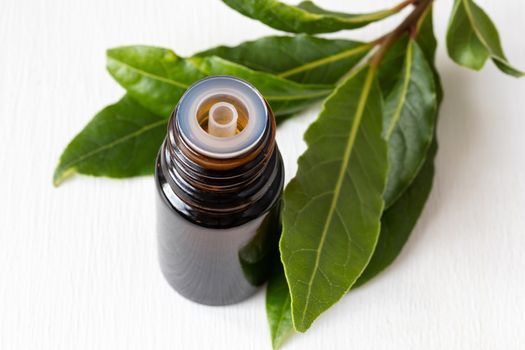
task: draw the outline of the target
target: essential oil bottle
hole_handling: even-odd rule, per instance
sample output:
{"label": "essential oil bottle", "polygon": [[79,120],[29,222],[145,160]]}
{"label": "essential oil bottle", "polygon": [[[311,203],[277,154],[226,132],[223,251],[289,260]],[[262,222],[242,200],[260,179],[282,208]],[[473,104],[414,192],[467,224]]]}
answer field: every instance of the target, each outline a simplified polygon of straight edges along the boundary
{"label": "essential oil bottle", "polygon": [[280,230],[280,197],[282,193],[284,174],[282,158],[275,142],[276,125],[272,111],[262,95],[249,83],[231,76],[214,76],[199,81],[190,87],[180,100],[171,117],[168,125],[167,136],[160,149],[156,163],[157,207],[157,228],[160,265],[165,278],[176,291],[185,297],[198,303],[210,305],[225,305],[241,301],[254,293],[267,278],[276,249]]}

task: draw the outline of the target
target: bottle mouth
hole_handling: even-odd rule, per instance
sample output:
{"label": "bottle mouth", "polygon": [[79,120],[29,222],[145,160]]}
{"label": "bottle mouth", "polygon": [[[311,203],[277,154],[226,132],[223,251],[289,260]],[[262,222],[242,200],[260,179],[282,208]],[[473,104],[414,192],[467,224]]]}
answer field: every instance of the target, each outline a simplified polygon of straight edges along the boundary
{"label": "bottle mouth", "polygon": [[250,84],[243,80],[230,76],[213,76],[201,80],[192,85],[185,93],[179,102],[176,114],[176,126],[179,130],[182,137],[189,147],[198,153],[213,158],[222,159],[235,158],[249,151],[258,144],[265,133],[268,124],[269,112],[263,96]]}
{"label": "bottle mouth", "polygon": [[276,194],[271,185],[280,182],[282,188],[282,161],[275,142],[276,123],[270,107],[260,93],[247,82],[230,76],[215,76],[200,81],[191,86],[183,96],[173,113],[168,126],[167,135],[158,157],[156,172],[167,197],[175,208],[181,212],[191,216],[191,221],[201,223],[203,217],[208,218],[213,217],[219,226],[228,225],[239,225],[255,215],[253,203],[264,203]]}

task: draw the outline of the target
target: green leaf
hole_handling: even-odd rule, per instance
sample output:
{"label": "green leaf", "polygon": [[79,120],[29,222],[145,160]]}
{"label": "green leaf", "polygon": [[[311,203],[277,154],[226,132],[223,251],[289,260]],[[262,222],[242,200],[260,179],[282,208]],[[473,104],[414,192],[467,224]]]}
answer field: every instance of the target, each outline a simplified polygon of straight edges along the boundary
{"label": "green leaf", "polygon": [[293,329],[291,313],[291,300],[289,290],[281,262],[279,260],[269,280],[266,295],[266,306],[267,318],[269,323],[271,336],[273,350],[279,348],[286,339],[293,333]]}
{"label": "green leaf", "polygon": [[222,0],[226,4],[243,15],[259,21],[273,28],[284,31],[294,33],[309,33],[309,34],[334,32],[346,29],[355,29],[385,18],[398,12],[411,2],[405,1],[398,5],[390,9],[375,12],[367,14],[349,14],[325,10],[320,8],[310,1],[306,1],[302,2],[296,6],[289,5],[276,0]]}
{"label": "green leaf", "polygon": [[[365,270],[352,287],[354,289],[368,282],[389,266],[397,257],[406,243],[422,212],[431,190],[434,176],[434,160],[437,149],[437,143],[433,142],[422,168],[410,186],[396,202],[387,210],[383,214],[381,220],[381,232],[373,255]],[[269,321],[274,349],[278,348],[282,343],[293,331],[289,290],[281,270],[272,274],[268,286],[266,297],[267,316]]]}
{"label": "green leaf", "polygon": [[167,119],[151,113],[127,96],[124,96],[120,101],[101,110],[70,143],[61,155],[59,163],[54,172],[53,182],[56,187],[74,173],[121,178],[143,175],[152,174],[154,170],[155,157],[166,133]]}
{"label": "green leaf", "polygon": [[364,66],[352,75],[326,100],[318,120],[309,127],[305,135],[308,150],[300,157],[297,174],[287,187],[284,194],[283,231],[280,243],[281,256],[291,293],[293,321],[296,330],[304,332],[320,314],[335,303],[348,291],[367,265],[373,253],[378,238],[387,170],[387,152],[386,143],[382,136],[382,100],[380,91],[375,79],[375,69]]}
{"label": "green leaf", "polygon": [[504,54],[497,29],[492,21],[486,13],[472,0],[455,0],[454,5],[450,19],[447,34],[447,48],[450,57],[458,64],[474,70],[480,70],[484,65],[488,58],[491,58],[497,67],[504,73],[517,77],[522,77],[524,73],[510,66]]}
{"label": "green leaf", "polygon": [[[383,213],[381,220],[381,232],[373,255],[365,270],[352,287],[354,289],[368,282],[389,266],[397,257],[406,243],[422,212],[431,190],[434,176],[434,160],[437,149],[437,143],[435,139],[430,148],[425,163],[411,185],[391,207]],[[271,275],[267,291],[266,298],[267,317],[269,321],[274,349],[278,348],[282,343],[293,331],[289,290],[281,270],[276,272]]]}
{"label": "green leaf", "polygon": [[108,50],[108,59],[107,66],[110,73],[128,92],[135,99],[145,107],[159,115],[168,116],[171,112],[186,89],[194,82],[209,75],[233,75],[252,83],[265,97],[269,102],[274,112],[278,116],[294,113],[303,109],[312,103],[328,95],[333,87],[326,85],[300,84],[265,73],[255,71],[217,57],[203,57],[183,58],[179,57],[171,50],[160,48],[144,46],[132,46]]}
{"label": "green leaf", "polygon": [[405,65],[407,48],[409,43],[409,39],[408,35],[403,35],[388,51],[378,67],[378,80],[383,96],[388,96],[399,81],[403,79],[403,69],[399,69]]}
{"label": "green leaf", "polygon": [[388,209],[384,213],[381,220],[381,230],[380,237],[372,258],[362,275],[358,279],[353,288],[363,285],[377,275],[392,263],[397,257],[406,243],[422,212],[431,190],[434,174],[434,159],[437,149],[437,143],[433,142],[423,166],[410,186],[396,202]]}
{"label": "green leaf", "polygon": [[430,5],[421,18],[418,24],[418,28],[416,40],[433,72],[438,105],[440,104],[443,98],[443,90],[440,77],[435,65],[435,59],[437,47],[437,40],[436,40],[433,28],[433,5]]}
{"label": "green leaf", "polygon": [[156,114],[168,117],[184,92],[196,81],[206,76],[191,62],[177,56],[170,50],[145,46],[131,46],[112,49],[107,50],[107,69],[120,85],[122,85],[135,100]]}
{"label": "green leaf", "polygon": [[427,152],[432,140],[437,104],[435,86],[432,70],[426,60],[422,51],[414,40],[409,40],[404,57],[404,61],[399,79],[385,99],[384,120],[384,135],[388,142],[389,173],[387,185],[384,196],[386,208],[390,206],[401,195],[414,179],[424,162]]}
{"label": "green leaf", "polygon": [[293,37],[285,36],[274,36],[264,37],[254,41],[249,41],[234,47],[222,46],[216,47],[196,54],[196,56],[217,56],[255,70],[266,72],[301,83],[320,84],[334,84],[347,72],[359,62],[370,50],[373,45],[348,40],[336,39],[324,39],[302,34]]}
{"label": "green leaf", "polygon": [[[372,259],[363,273],[355,284],[354,288],[363,285],[389,266],[399,254],[409,237],[423,209],[432,187],[434,172],[434,159],[437,152],[436,126],[434,125],[434,131],[433,141],[430,147],[424,164],[410,186],[394,204],[383,213],[381,224],[381,231],[378,243]],[[416,40],[433,72],[436,86],[438,107],[442,100],[442,90],[439,75],[434,65],[437,42],[433,31],[432,16],[432,9],[430,6],[419,23],[418,34]],[[434,120],[434,124],[437,123],[438,109],[436,107]]]}
{"label": "green leaf", "polygon": [[[389,266],[399,254],[409,237],[422,211],[431,190],[434,173],[434,160],[437,149],[437,142],[434,135],[432,144],[428,151],[425,162],[418,174],[409,187],[391,207],[383,213],[381,221],[381,233],[373,256],[363,273],[352,287],[352,289],[363,285]],[[437,44],[433,31],[432,16],[432,10],[430,6],[428,11],[424,14],[419,24],[418,33],[416,40],[432,69],[434,73],[434,79],[437,89],[441,87],[438,73],[434,66],[435,53]],[[284,305],[283,314],[279,323],[279,333],[288,334],[293,330],[291,315],[291,309],[285,306],[291,301],[288,293],[277,293],[273,290],[267,289],[267,310],[269,307],[278,308]],[[398,67],[403,64],[403,45],[407,45],[404,40],[390,59],[399,61]],[[277,316],[268,313],[269,320],[275,322]],[[438,90],[438,102],[441,102],[442,93]],[[278,280],[280,276],[271,276],[270,285],[274,278]],[[384,61],[391,68],[395,66]]]}
{"label": "green leaf", "polygon": [[207,75],[230,75],[238,77],[251,83],[260,91],[270,104],[274,113],[278,116],[299,112],[309,106],[313,103],[325,97],[333,90],[333,86],[329,85],[311,84],[300,84],[292,81],[277,77],[271,74],[251,70],[240,65],[225,60],[218,57],[196,57],[191,60]]}

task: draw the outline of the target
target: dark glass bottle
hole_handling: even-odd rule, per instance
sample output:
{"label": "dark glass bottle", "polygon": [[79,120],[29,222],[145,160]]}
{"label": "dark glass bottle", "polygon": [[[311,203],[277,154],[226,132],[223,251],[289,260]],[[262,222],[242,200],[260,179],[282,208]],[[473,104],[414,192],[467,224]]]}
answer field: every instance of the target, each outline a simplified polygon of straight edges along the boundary
{"label": "dark glass bottle", "polygon": [[165,278],[175,290],[185,297],[199,303],[211,305],[224,305],[239,302],[254,293],[267,278],[273,256],[276,252],[280,228],[279,208],[284,176],[283,162],[275,141],[276,126],[274,117],[268,104],[255,88],[242,80],[228,76],[217,76],[204,79],[192,85],[180,100],[170,119],[167,136],[160,149],[156,164],[157,204],[157,227],[160,265]]}

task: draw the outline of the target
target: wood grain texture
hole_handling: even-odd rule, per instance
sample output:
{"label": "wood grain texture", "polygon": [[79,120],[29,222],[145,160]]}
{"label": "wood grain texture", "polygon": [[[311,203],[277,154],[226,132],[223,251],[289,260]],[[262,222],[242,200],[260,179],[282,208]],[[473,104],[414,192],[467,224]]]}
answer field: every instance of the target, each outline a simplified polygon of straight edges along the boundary
{"label": "wood grain texture", "polygon": [[[146,44],[170,47],[185,55],[219,44],[232,44],[277,32],[237,14],[217,0],[199,0],[181,6],[174,0],[101,0],[87,1],[1,0],[0,11],[0,165],[0,349],[270,349],[262,291],[244,303],[223,308],[207,307],[188,302],[170,289],[158,268],[154,227],[154,185],[151,178],[118,181],[80,177],[55,190],[50,183],[53,169],[64,146],[98,109],[120,98],[122,91],[105,72],[105,48],[129,44]],[[507,78],[490,65],[479,74],[456,67],[444,54],[443,39],[451,1],[436,1],[437,32],[440,42],[438,61],[446,92],[438,132],[440,139],[435,185],[425,212],[406,248],[392,267],[369,284],[352,292],[322,317],[308,333],[291,338],[283,349],[521,349],[525,348],[525,257],[525,218],[525,143],[524,139],[525,81]],[[519,34],[524,31],[525,3],[479,0],[498,26],[510,60],[523,68],[525,49]],[[278,133],[278,141],[285,160],[288,180],[297,169],[296,159],[303,150],[302,133],[319,110],[315,108],[283,124]],[[318,1],[322,7],[358,12],[387,7],[394,2],[387,0],[346,3],[334,0]],[[397,20],[389,21],[345,35],[364,41],[393,26]]]}

